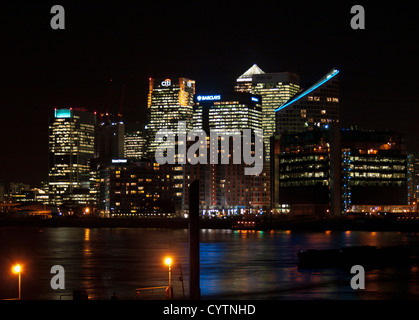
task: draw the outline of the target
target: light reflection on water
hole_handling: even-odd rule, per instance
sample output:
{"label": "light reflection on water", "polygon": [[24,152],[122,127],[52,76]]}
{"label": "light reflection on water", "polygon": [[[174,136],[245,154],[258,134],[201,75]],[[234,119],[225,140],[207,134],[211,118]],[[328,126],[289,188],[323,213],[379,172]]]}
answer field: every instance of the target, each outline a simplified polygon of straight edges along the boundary
{"label": "light reflection on water", "polygon": [[[167,255],[173,258],[172,277],[175,297],[182,298],[182,284],[179,280],[181,264],[184,277],[185,294],[188,295],[188,231],[184,230],[123,228],[30,228],[4,227],[0,230],[0,298],[9,298],[17,296],[16,277],[11,274],[10,267],[14,261],[23,261],[25,269],[22,275],[22,298],[27,299],[59,299],[62,294],[71,293],[73,289],[86,289],[90,298],[109,299],[114,292],[122,299],[135,299],[135,289],[140,287],[163,286],[168,284],[168,269],[162,261]],[[298,270],[297,250],[310,248],[317,249],[338,248],[348,246],[369,245],[378,246],[413,245],[417,248],[419,235],[412,233],[386,232],[336,232],[332,231],[303,233],[287,231],[254,232],[250,231],[212,230],[201,230],[201,292],[203,298],[228,299],[368,299],[419,298],[419,270],[417,265],[402,269],[371,270],[366,273],[366,291],[353,291],[350,286],[351,275],[335,269],[313,270]],[[50,286],[50,267],[58,264],[65,268],[65,290],[53,291]]]}

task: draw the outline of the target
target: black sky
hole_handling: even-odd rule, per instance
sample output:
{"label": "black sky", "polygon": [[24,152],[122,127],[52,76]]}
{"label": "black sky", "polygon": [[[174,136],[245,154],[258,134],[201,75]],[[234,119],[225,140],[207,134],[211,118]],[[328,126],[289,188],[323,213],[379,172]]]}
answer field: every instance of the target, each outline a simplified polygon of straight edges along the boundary
{"label": "black sky", "polygon": [[[122,83],[126,85],[123,112],[126,121],[144,121],[148,77],[188,77],[196,80],[197,91],[231,90],[236,78],[256,62],[265,72],[297,72],[301,77],[303,85],[310,85],[334,67],[340,70],[342,125],[356,124],[364,128],[388,129],[405,134],[409,151],[419,151],[418,126],[419,113],[418,96],[418,6],[415,2],[319,1],[192,1],[26,1],[8,1],[0,3],[0,96],[1,142],[0,181],[21,181],[35,185],[47,177],[48,163],[48,120],[54,107],[80,106],[90,110],[105,110],[110,100],[115,111],[119,106]],[[50,9],[55,3],[65,7],[65,30],[51,30],[50,25]],[[366,30],[351,30],[351,7],[357,4],[363,5],[366,13]],[[109,98],[109,82],[112,78],[111,100]]]}

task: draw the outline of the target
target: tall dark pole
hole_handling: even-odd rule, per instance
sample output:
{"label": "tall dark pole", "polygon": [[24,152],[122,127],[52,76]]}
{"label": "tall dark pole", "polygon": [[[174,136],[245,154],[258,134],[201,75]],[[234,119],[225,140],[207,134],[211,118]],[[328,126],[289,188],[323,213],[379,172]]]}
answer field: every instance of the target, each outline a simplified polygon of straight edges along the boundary
{"label": "tall dark pole", "polygon": [[200,230],[199,225],[199,180],[196,180],[190,184],[189,191],[189,244],[190,272],[189,291],[191,300],[200,300],[200,245],[199,234]]}

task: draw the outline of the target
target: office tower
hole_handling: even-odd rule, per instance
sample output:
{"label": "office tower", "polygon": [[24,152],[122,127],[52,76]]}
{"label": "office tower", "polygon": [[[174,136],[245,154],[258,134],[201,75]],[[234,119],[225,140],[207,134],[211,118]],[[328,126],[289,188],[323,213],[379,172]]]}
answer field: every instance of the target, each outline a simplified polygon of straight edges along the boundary
{"label": "office tower", "polygon": [[68,108],[70,109],[55,109],[54,116],[50,118],[49,133],[49,185],[50,203],[53,205],[61,205],[76,206],[80,204],[88,204],[95,200],[89,189],[92,183],[90,161],[95,155],[95,136],[96,116],[92,113],[79,109]]}
{"label": "office tower", "polygon": [[149,84],[148,103],[147,107],[148,117],[148,122],[146,127],[147,135],[147,154],[150,159],[154,159],[156,149],[159,144],[155,141],[156,133],[161,129],[168,129],[176,133],[179,121],[185,121],[187,130],[191,129],[193,110],[193,96],[195,92],[195,81],[185,78],[167,79],[157,79],[149,78]]}
{"label": "office tower", "polygon": [[275,110],[281,105],[297,94],[300,89],[299,82],[300,84],[299,76],[295,74],[287,72],[277,73],[254,74],[252,77],[252,93],[260,95],[262,98],[262,126],[264,135],[265,155],[265,161],[270,163],[270,138],[275,134],[276,128],[276,114]]}
{"label": "office tower", "polygon": [[275,210],[279,210],[285,205],[289,205],[293,214],[310,214],[320,216],[330,214],[338,215],[342,214],[368,212],[391,212],[395,210],[405,210],[407,205],[407,157],[403,137],[392,132],[354,129],[338,129],[335,123],[329,128],[315,128],[310,131],[295,133],[283,134],[276,139],[277,147],[274,155],[275,163],[272,174],[273,197]]}
{"label": "office tower", "polygon": [[255,75],[261,75],[266,73],[255,64],[250,68],[238,78],[236,80],[235,91],[238,92],[245,92],[252,93],[252,77]]}
{"label": "office tower", "polygon": [[276,133],[276,115],[275,110],[280,106],[298,93],[300,89],[300,83],[299,76],[293,73],[286,72],[278,73],[266,73],[260,69],[257,65],[254,65],[237,79],[236,82],[235,91],[240,92],[248,92],[262,96],[262,126],[264,134],[264,146],[265,162],[270,163],[270,138]]}
{"label": "office tower", "polygon": [[114,115],[107,113],[101,113],[99,117],[97,129],[97,138],[98,156],[99,162],[103,164],[110,163],[112,159],[118,159],[124,157],[124,139],[125,127],[121,115]]}
{"label": "office tower", "polygon": [[146,139],[144,131],[144,126],[137,124],[126,124],[126,129],[124,141],[124,157],[131,160],[136,160],[138,161],[144,158],[145,156]]}
{"label": "office tower", "polygon": [[[206,146],[209,157],[206,164],[185,165],[185,199],[189,199],[189,191],[187,186],[196,179],[200,179],[200,210],[202,215],[206,217],[215,216],[228,216],[249,213],[249,210],[263,210],[269,202],[269,186],[260,179],[267,179],[269,184],[269,170],[264,170],[256,176],[244,174],[244,170],[247,165],[242,160],[240,164],[234,163],[233,145],[236,139],[241,139],[241,137],[228,138],[230,141],[228,150],[218,150],[218,162],[223,153],[227,152],[229,159],[228,164],[215,164],[210,149],[210,134],[220,134],[219,141],[225,139],[222,134],[236,130],[241,133],[243,129],[252,129],[252,133],[256,133],[261,137],[261,97],[247,92],[230,93],[206,95],[196,95],[194,109],[194,128],[203,129],[207,135]],[[262,155],[255,154],[256,149],[252,146],[252,155],[261,157],[259,162],[263,162]],[[188,213],[188,204],[186,200],[185,205],[185,212]]]}
{"label": "office tower", "polygon": [[193,110],[193,127],[203,129],[209,135],[210,131],[219,132],[237,129],[237,130],[252,129],[255,133],[262,134],[262,120],[261,97],[247,92],[230,93],[207,95],[196,95]]}
{"label": "office tower", "polygon": [[339,70],[333,69],[314,84],[300,93],[297,94],[281,105],[276,110],[276,133],[290,133],[299,132],[307,130],[311,130],[315,127],[321,127],[328,126],[333,122],[339,122]]}

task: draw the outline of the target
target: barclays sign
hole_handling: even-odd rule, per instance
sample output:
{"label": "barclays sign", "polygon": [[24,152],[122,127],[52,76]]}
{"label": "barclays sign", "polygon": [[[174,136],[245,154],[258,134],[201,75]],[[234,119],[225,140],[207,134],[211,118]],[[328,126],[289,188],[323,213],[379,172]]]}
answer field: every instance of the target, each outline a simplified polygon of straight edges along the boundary
{"label": "barclays sign", "polygon": [[217,101],[221,100],[221,95],[198,95],[196,99],[199,101]]}

